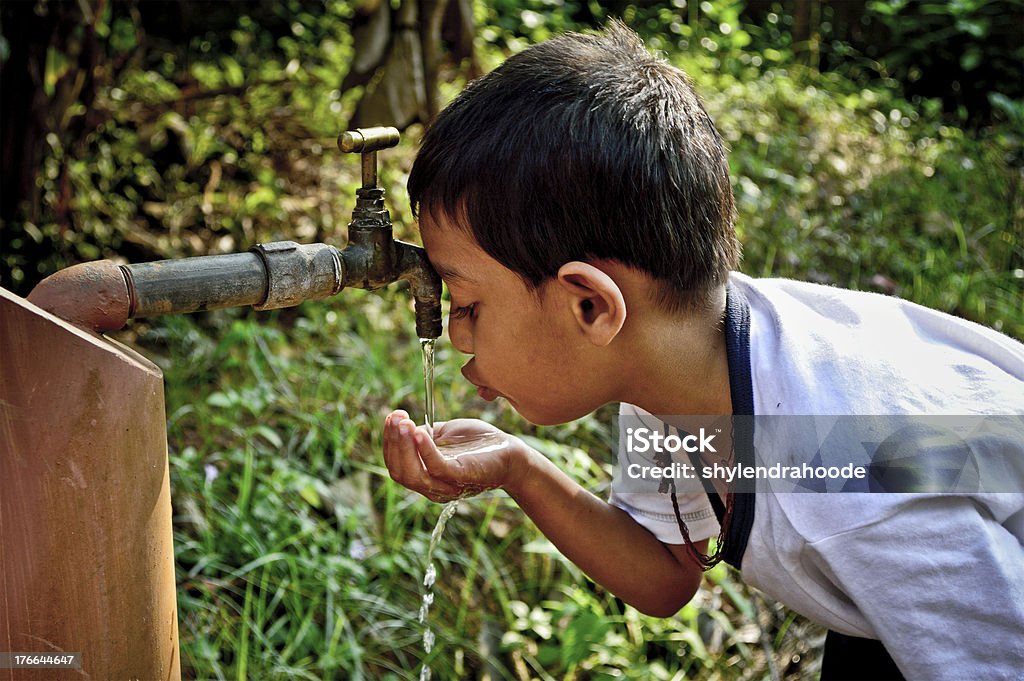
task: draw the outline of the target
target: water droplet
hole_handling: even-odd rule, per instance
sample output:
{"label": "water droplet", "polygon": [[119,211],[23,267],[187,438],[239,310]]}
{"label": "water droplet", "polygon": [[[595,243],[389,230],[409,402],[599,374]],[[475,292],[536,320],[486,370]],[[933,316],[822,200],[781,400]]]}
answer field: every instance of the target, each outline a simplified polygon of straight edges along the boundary
{"label": "water droplet", "polygon": [[430,607],[434,600],[434,595],[432,591],[424,594],[422,598],[421,608],[420,608],[418,620],[421,624],[426,622]]}
{"label": "water droplet", "polygon": [[423,645],[425,652],[429,654],[431,651],[435,642],[435,635],[433,631],[429,628],[424,631],[423,638]]}

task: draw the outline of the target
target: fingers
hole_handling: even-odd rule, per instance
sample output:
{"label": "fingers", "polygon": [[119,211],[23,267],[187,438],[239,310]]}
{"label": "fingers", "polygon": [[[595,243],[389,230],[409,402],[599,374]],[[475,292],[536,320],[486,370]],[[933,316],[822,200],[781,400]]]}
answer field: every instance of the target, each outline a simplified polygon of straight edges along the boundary
{"label": "fingers", "polygon": [[408,414],[401,410],[397,410],[386,416],[384,431],[384,460],[393,480],[400,481],[406,478],[405,468],[411,465],[406,456],[402,454],[399,425],[402,421],[408,419]]}
{"label": "fingers", "polygon": [[424,431],[417,430],[413,436],[423,464],[428,475],[435,477],[447,477],[450,475],[448,467],[449,461],[442,455],[433,439]]}
{"label": "fingers", "polygon": [[384,437],[384,459],[392,478],[398,483],[435,501],[446,501],[457,497],[461,490],[450,482],[439,478],[429,472],[422,459],[423,450],[428,450],[427,455],[441,457],[424,427],[418,428],[404,411],[398,410],[388,415],[385,420]]}
{"label": "fingers", "polygon": [[410,488],[417,489],[416,485],[422,485],[422,479],[426,473],[411,441],[411,434],[415,429],[415,425],[404,411],[397,411],[389,415],[385,421],[384,440],[384,458],[392,479]]}

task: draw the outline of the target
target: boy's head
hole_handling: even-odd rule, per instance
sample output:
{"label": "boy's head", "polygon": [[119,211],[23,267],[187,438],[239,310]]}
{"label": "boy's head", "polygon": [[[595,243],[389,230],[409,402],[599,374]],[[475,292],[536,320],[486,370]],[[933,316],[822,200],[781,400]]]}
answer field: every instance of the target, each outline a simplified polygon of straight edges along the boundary
{"label": "boy's head", "polygon": [[654,299],[670,310],[702,305],[738,263],[739,247],[733,228],[734,209],[725,150],[715,127],[683,72],[648,53],[639,38],[621,23],[612,22],[601,35],[566,34],[525,50],[488,75],[470,84],[439,116],[427,132],[408,182],[412,204],[419,212],[466,230],[486,253],[534,287],[555,276],[566,262],[613,259],[649,275],[655,280]]}

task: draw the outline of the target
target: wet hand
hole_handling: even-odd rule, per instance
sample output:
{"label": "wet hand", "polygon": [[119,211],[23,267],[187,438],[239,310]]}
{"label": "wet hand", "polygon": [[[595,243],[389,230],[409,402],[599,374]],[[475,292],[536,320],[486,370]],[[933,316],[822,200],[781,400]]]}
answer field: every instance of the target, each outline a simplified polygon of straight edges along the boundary
{"label": "wet hand", "polygon": [[514,461],[526,446],[519,440],[482,421],[470,419],[459,419],[437,424],[432,437],[426,427],[416,425],[404,411],[399,410],[387,415],[384,428],[384,459],[392,478],[404,486],[438,502],[448,501],[504,486],[512,480]]}

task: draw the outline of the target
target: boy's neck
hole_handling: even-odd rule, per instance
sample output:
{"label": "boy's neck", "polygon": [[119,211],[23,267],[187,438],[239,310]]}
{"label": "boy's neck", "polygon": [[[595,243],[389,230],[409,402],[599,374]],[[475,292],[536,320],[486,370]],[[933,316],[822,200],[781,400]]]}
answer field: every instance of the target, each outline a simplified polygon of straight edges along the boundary
{"label": "boy's neck", "polygon": [[634,404],[655,415],[719,415],[732,414],[728,362],[722,318],[725,305],[725,289],[710,310],[697,312],[668,313],[653,306],[646,306],[633,315],[630,331],[629,358],[622,366],[632,376],[624,376],[621,383],[622,401]]}

